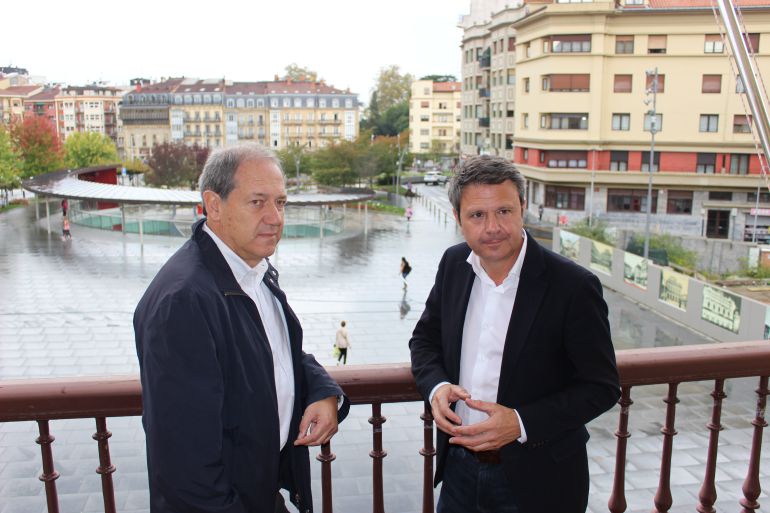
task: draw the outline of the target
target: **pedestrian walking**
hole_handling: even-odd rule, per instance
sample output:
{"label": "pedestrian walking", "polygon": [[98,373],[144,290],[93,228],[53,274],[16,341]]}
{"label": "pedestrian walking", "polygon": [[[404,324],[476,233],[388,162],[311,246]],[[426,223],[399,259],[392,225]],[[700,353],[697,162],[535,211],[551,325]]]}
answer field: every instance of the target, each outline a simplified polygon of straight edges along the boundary
{"label": "pedestrian walking", "polygon": [[401,260],[400,270],[400,274],[402,278],[403,282],[403,288],[406,289],[407,287],[407,283],[406,278],[411,272],[412,268],[407,260],[403,256]]}
{"label": "pedestrian walking", "polygon": [[407,206],[405,212],[405,214],[407,221],[410,221],[412,216],[413,216],[413,210],[411,206]]}
{"label": "pedestrian walking", "polygon": [[538,213],[539,221],[542,221],[543,214],[544,212],[544,208],[543,204],[540,204],[538,208]]}
{"label": "pedestrian walking", "polygon": [[63,198],[61,202],[62,214],[63,217],[66,217],[68,214],[68,202],[67,198]]}
{"label": "pedestrian walking", "polygon": [[73,239],[72,238],[70,230],[70,224],[67,216],[63,216],[62,221],[62,241],[69,240]]}
{"label": "pedestrian walking", "polygon": [[350,342],[349,335],[346,325],[346,321],[342,320],[336,333],[335,344],[339,351],[337,365],[340,365],[341,360],[344,366],[347,362],[347,354],[348,348],[352,347]]}

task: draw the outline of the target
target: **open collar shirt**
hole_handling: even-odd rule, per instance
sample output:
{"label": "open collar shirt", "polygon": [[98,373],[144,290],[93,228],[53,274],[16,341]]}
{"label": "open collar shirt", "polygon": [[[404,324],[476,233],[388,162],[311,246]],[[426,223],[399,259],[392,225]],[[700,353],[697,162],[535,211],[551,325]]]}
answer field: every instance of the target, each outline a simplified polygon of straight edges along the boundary
{"label": "open collar shirt", "polygon": [[[467,260],[476,275],[474,280],[464,321],[460,364],[459,385],[471,394],[473,399],[496,403],[503,355],[506,338],[519,284],[520,276],[527,247],[527,234],[522,230],[522,246],[516,261],[508,275],[500,285],[496,285],[481,265],[480,257],[472,251]],[[455,410],[464,425],[476,424],[489,418],[486,413],[469,408],[464,401],[459,401]],[[519,418],[522,431],[521,443],[527,440],[523,424]]]}
{"label": "open collar shirt", "polygon": [[268,269],[268,261],[264,257],[256,266],[251,267],[228,246],[204,223],[203,230],[209,234],[221,252],[242,290],[254,301],[265,329],[272,353],[280,429],[280,449],[284,447],[288,439],[295,395],[293,365],[289,342],[288,329],[284,312],[279,301],[263,281],[264,276]]}

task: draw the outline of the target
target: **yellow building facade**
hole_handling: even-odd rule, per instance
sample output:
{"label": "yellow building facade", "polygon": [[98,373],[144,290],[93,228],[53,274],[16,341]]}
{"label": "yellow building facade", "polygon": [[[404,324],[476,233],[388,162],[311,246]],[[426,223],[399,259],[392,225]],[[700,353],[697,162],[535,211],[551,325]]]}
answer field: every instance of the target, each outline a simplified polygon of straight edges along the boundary
{"label": "yellow building facade", "polygon": [[458,155],[460,147],[461,103],[462,90],[460,82],[435,82],[428,80],[417,80],[412,83],[411,90],[409,118],[410,140],[410,151],[415,154],[450,155]]}

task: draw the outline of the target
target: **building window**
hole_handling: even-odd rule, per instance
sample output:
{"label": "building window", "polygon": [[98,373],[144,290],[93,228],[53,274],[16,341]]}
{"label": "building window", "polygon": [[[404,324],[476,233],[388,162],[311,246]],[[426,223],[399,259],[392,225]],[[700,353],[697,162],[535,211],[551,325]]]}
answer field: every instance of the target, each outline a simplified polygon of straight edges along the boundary
{"label": "building window", "polygon": [[[666,78],[665,74],[657,74],[657,93],[663,93],[665,90],[665,78]],[[645,86],[647,90],[652,90],[653,86],[653,82],[655,78],[653,73],[646,75],[646,81]]]}
{"label": "building window", "polygon": [[614,77],[614,92],[619,93],[628,93],[632,92],[632,75],[626,74],[615,74]]}
{"label": "building window", "polygon": [[720,53],[720,54],[724,52],[724,44],[720,35],[718,34],[706,34],[705,37],[704,49],[704,53]]}
{"label": "building window", "polygon": [[708,198],[709,200],[718,201],[732,201],[732,191],[709,191]]}
{"label": "building window", "polygon": [[420,117],[420,121],[423,122],[428,122],[429,120],[429,115],[421,115]]}
{"label": "building window", "polygon": [[617,35],[615,43],[615,54],[634,54],[634,35]]}
{"label": "building window", "polygon": [[703,174],[715,174],[716,153],[698,153],[697,156],[696,173]]}
{"label": "building window", "polygon": [[430,144],[426,142],[422,142],[421,144],[420,142],[420,148],[426,150],[430,148]]}
{"label": "building window", "polygon": [[751,116],[743,115],[735,115],[733,123],[733,133],[751,133],[751,124],[752,120]]}
{"label": "building window", "polygon": [[721,93],[721,75],[703,75],[702,80],[702,93]]}
{"label": "building window", "polygon": [[558,92],[586,92],[590,91],[590,74],[552,74],[543,76],[542,84],[545,91]]}
{"label": "building window", "polygon": [[585,169],[587,166],[587,151],[573,151],[551,150],[540,153],[544,156],[548,168],[576,168]]}
{"label": "building window", "polygon": [[667,35],[648,35],[648,54],[666,54],[667,39]]}
{"label": "building window", "polygon": [[669,190],[668,193],[666,214],[692,214],[693,193],[692,191]]}
{"label": "building window", "polygon": [[515,37],[509,37],[507,41],[508,42],[507,49],[510,52],[515,51]]}
{"label": "building window", "polygon": [[[648,151],[644,151],[641,155],[642,156],[641,171],[644,172],[649,172],[649,168],[650,154]],[[653,172],[658,172],[660,168],[660,152],[655,152],[654,155],[653,168]]]}
{"label": "building window", "polygon": [[553,130],[588,130],[588,113],[547,113],[541,115],[541,128]]}
{"label": "building window", "polygon": [[591,34],[581,34],[577,35],[559,35],[550,37],[551,49],[552,53],[582,53],[591,51]]}
{"label": "building window", "polygon": [[610,151],[610,171],[627,171],[628,167],[628,151]]}
{"label": "building window", "polygon": [[530,80],[528,77],[523,79],[523,89],[525,93],[529,93],[530,89]]}
{"label": "building window", "polygon": [[654,120],[650,114],[645,114],[643,126],[643,130],[649,132],[654,124],[655,133],[662,131],[662,114],[656,114]]}
{"label": "building window", "polygon": [[528,113],[523,113],[522,116],[522,127],[526,129],[528,129],[529,125],[529,117]]}
{"label": "building window", "polygon": [[730,174],[735,175],[744,175],[748,174],[749,168],[750,154],[730,154]]}
{"label": "building window", "polygon": [[585,198],[585,189],[577,187],[561,187],[546,185],[545,190],[545,207],[567,210],[584,210]]}
{"label": "building window", "polygon": [[744,34],[744,40],[745,38],[750,53],[757,53],[759,49],[760,37],[760,33],[752,33],[750,34]]}
{"label": "building window", "polygon": [[699,132],[718,132],[718,126],[719,116],[710,114],[700,114]]}
{"label": "building window", "polygon": [[430,134],[430,130],[428,129],[420,129],[420,135],[423,136],[427,136]]}
{"label": "building window", "polygon": [[619,131],[628,131],[630,128],[630,114],[625,113],[623,114],[612,114],[612,130]]}
{"label": "building window", "polygon": [[[760,192],[759,199],[759,203],[770,203],[770,192]],[[749,192],[747,195],[747,202],[757,202],[757,196],[756,192]]]}
{"label": "building window", "polygon": [[[647,212],[647,191],[642,189],[613,189],[609,188],[607,192],[607,211],[612,212]],[[651,194],[652,198],[652,212],[657,212],[657,190],[653,189]]]}
{"label": "building window", "polygon": [[429,101],[421,101],[420,106],[422,108],[429,108]]}

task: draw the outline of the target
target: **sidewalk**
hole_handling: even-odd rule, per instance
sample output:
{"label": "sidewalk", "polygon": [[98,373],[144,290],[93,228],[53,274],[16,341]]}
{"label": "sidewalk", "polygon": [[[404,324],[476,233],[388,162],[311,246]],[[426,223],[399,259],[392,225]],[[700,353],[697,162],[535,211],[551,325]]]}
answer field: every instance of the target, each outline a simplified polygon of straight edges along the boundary
{"label": "sidewalk", "polygon": [[[63,244],[57,232],[49,236],[36,223],[32,207],[0,214],[0,379],[127,374],[138,373],[131,322],[134,307],[153,275],[184,240],[146,236],[143,252],[136,236],[72,226],[73,240]],[[409,361],[407,342],[422,309],[444,248],[462,239],[453,222],[415,202],[412,221],[370,212],[369,231],[323,239],[283,240],[273,260],[280,273],[280,282],[302,322],[305,335],[304,348],[326,365],[334,365],[330,347],[340,319],[347,320],[353,345],[347,357],[350,365]],[[386,512],[420,512],[423,458],[418,454],[422,444],[421,403],[383,405],[387,421],[383,427]],[[61,476],[57,482],[63,512],[102,510],[96,443],[91,438],[95,428],[93,419],[51,422],[55,463]],[[633,391],[627,484],[628,512],[650,511],[657,483],[661,435],[659,430],[664,418],[663,387],[649,387]],[[45,512],[45,493],[38,478],[41,468],[36,426],[32,423],[0,424],[0,513]],[[333,441],[334,510],[338,513],[359,513],[371,510],[371,409],[355,406]],[[693,511],[706,455],[711,384],[681,386],[676,425],[680,433],[675,439],[674,511]],[[718,511],[736,510],[750,445],[756,383],[740,381],[728,384],[718,473]],[[108,419],[118,511],[145,512],[148,508],[143,432],[138,418]],[[700,343],[705,338],[639,307],[610,291],[604,291],[610,306],[613,335],[617,348]],[[592,483],[590,511],[605,512],[614,466],[616,410],[592,423],[589,449]],[[414,269],[405,293],[398,273],[400,258],[405,255]],[[314,497],[320,509],[320,469],[314,464]],[[770,460],[767,449],[762,462],[762,479],[768,483]],[[758,500],[770,505],[766,493]]]}

